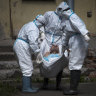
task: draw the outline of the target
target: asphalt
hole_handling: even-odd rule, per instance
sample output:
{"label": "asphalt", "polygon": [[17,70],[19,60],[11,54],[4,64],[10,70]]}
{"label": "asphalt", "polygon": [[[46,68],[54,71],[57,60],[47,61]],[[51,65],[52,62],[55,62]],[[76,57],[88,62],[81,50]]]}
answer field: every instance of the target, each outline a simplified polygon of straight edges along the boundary
{"label": "asphalt", "polygon": [[[63,88],[63,90],[58,91],[56,89],[55,91],[55,86],[52,85],[52,83],[48,90],[42,90],[42,89],[38,91],[40,92],[34,93],[23,93],[20,91],[13,96],[67,96],[65,95],[63,95],[63,91],[65,87],[65,86],[69,85],[67,84],[62,86]],[[78,91],[79,89],[79,94],[77,95],[73,95],[76,96],[96,96],[96,82],[94,83],[80,83],[79,86]],[[70,96],[70,95],[66,95],[68,96]],[[41,86],[40,84],[39,86]]]}

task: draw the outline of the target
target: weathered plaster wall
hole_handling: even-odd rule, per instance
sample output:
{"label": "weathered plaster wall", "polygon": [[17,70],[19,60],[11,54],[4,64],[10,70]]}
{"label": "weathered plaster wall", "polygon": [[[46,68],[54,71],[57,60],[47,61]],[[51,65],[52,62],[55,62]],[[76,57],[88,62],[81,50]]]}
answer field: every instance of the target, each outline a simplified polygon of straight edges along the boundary
{"label": "weathered plaster wall", "polygon": [[10,16],[9,7],[9,0],[0,0],[0,39],[3,39],[11,37],[10,36],[10,17],[9,14]]}
{"label": "weathered plaster wall", "polygon": [[12,12],[12,17],[13,29],[13,33],[14,31],[13,35],[16,35],[22,26],[23,25],[28,22],[34,20],[32,19],[36,19],[34,18],[39,14],[44,14],[45,12],[51,10],[49,11],[54,10],[55,10],[56,6],[56,3],[54,2],[43,2],[45,1],[39,2],[40,1],[37,2],[33,1],[35,2],[32,1],[22,2],[22,0],[12,0],[11,4]]}
{"label": "weathered plaster wall", "polygon": [[[96,0],[75,0],[75,12],[82,18],[86,25],[88,29],[91,33],[96,35]],[[87,17],[87,12],[91,12],[90,11],[92,12],[92,17],[87,18],[89,17]]]}
{"label": "weathered plaster wall", "polygon": [[[46,11],[55,10],[56,6],[62,1],[64,1],[62,0],[56,0],[56,2],[43,2],[45,1],[37,2],[32,2],[34,1],[26,2],[22,2],[22,0],[11,0],[12,2],[11,1],[12,15],[13,31],[14,32],[13,35],[16,35],[22,26],[24,24],[28,22],[33,20],[37,14],[44,14]],[[75,4],[74,3],[75,7],[74,5],[75,12],[78,13],[76,14],[80,16],[82,20],[84,20],[85,23],[88,29],[92,34],[96,34],[96,29],[95,25],[96,25],[95,19],[96,21],[95,15],[96,17],[96,0],[83,0],[83,2],[80,0],[74,0]],[[91,12],[90,11],[92,12],[92,17],[88,18],[90,17],[87,17],[87,12]],[[67,0],[63,0],[65,1],[67,1]]]}
{"label": "weathered plaster wall", "polygon": [[[23,25],[28,22],[33,20],[38,14],[43,14],[47,11],[55,10],[57,5],[62,1],[64,1],[62,0],[50,1],[44,2],[46,1],[26,1],[26,2],[22,0],[0,0],[0,39],[9,38],[12,36],[17,36],[18,32]],[[86,24],[88,29],[91,33],[96,35],[96,26],[95,28],[96,22],[95,23],[96,19],[96,0],[83,0],[83,2],[80,0],[74,0],[74,7],[75,11],[81,18],[85,23]],[[87,16],[87,12],[91,12],[90,11],[92,12],[92,17],[88,18]],[[67,0],[63,0],[65,1],[67,1]],[[11,11],[10,9],[11,7]]]}

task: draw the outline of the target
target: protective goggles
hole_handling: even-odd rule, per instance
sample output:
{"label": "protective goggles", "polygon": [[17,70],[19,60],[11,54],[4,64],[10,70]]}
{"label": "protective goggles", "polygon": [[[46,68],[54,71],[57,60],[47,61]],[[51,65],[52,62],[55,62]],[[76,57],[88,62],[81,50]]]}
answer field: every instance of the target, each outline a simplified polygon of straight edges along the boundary
{"label": "protective goggles", "polygon": [[[63,11],[67,11],[71,9],[68,7],[68,8],[63,10]],[[61,8],[56,9],[59,11],[60,11],[63,9]]]}

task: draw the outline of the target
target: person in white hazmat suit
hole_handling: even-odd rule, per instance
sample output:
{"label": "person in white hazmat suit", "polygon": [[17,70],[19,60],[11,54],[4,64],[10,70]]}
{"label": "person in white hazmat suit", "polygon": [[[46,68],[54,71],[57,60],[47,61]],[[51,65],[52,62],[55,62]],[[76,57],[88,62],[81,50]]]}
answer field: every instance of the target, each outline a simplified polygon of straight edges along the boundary
{"label": "person in white hazmat suit", "polygon": [[70,52],[69,53],[69,62],[70,78],[70,88],[65,90],[64,89],[64,93],[63,91],[64,95],[74,95],[78,94],[77,88],[79,83],[80,78],[81,70],[84,60],[86,56],[86,54],[88,47],[88,42],[86,42],[90,40],[90,37],[88,35],[89,31],[87,30],[85,25],[83,21],[70,9],[66,2],[62,2],[59,6],[59,11],[60,9],[63,16],[62,20],[63,22],[64,27],[66,24],[66,27],[64,28],[65,38],[64,42],[66,47],[68,46]]}
{"label": "person in white hazmat suit", "polygon": [[[62,16],[61,11],[58,10],[58,6],[56,9],[56,11],[49,11],[44,14],[43,17],[39,18],[38,19],[37,21],[43,25],[41,26],[44,26],[45,35],[44,44],[41,44],[45,46],[46,44],[47,48],[45,49],[49,49],[45,52],[48,52],[52,45],[56,45],[59,46],[60,49],[62,45],[63,47],[63,38],[64,40],[63,35],[63,31],[65,26],[62,26],[62,19],[61,21]],[[56,85],[56,89],[59,89],[60,87],[61,78],[62,74],[62,69],[60,73],[59,72],[56,78],[56,82],[57,80]],[[44,84],[43,85],[44,89],[47,89],[48,87],[48,78],[44,78]],[[41,47],[43,47],[42,45]]]}
{"label": "person in white hazmat suit", "polygon": [[38,45],[38,41],[39,33],[40,32],[39,29],[41,25],[41,23],[37,22],[38,17],[42,17],[42,15],[38,15],[34,21],[32,21],[24,25],[19,32],[18,36],[14,44],[13,48],[16,54],[18,61],[19,64],[23,75],[22,82],[23,87],[22,90],[24,92],[31,92],[33,93],[38,91],[38,88],[35,88],[31,86],[31,78],[33,70],[33,65],[31,55],[31,53],[39,54],[40,50]]}

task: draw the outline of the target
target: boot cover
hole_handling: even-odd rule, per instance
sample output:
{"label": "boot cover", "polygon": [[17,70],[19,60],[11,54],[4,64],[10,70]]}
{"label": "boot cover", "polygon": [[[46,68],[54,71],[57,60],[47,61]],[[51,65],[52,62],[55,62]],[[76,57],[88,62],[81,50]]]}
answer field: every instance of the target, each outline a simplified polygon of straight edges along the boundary
{"label": "boot cover", "polygon": [[56,90],[61,90],[62,88],[61,89],[61,84],[62,72],[64,71],[60,71],[56,77]]}
{"label": "boot cover", "polygon": [[23,85],[22,91],[25,92],[35,93],[39,90],[36,89],[33,89],[31,86],[31,77],[23,76],[22,81],[22,87]]}
{"label": "boot cover", "polygon": [[78,93],[77,89],[80,79],[81,71],[79,70],[71,70],[70,81],[70,89],[68,90],[64,90],[63,94],[66,95],[77,95]]}
{"label": "boot cover", "polygon": [[49,79],[48,78],[44,78],[44,82],[42,88],[42,89],[47,90],[48,88],[48,83]]}

